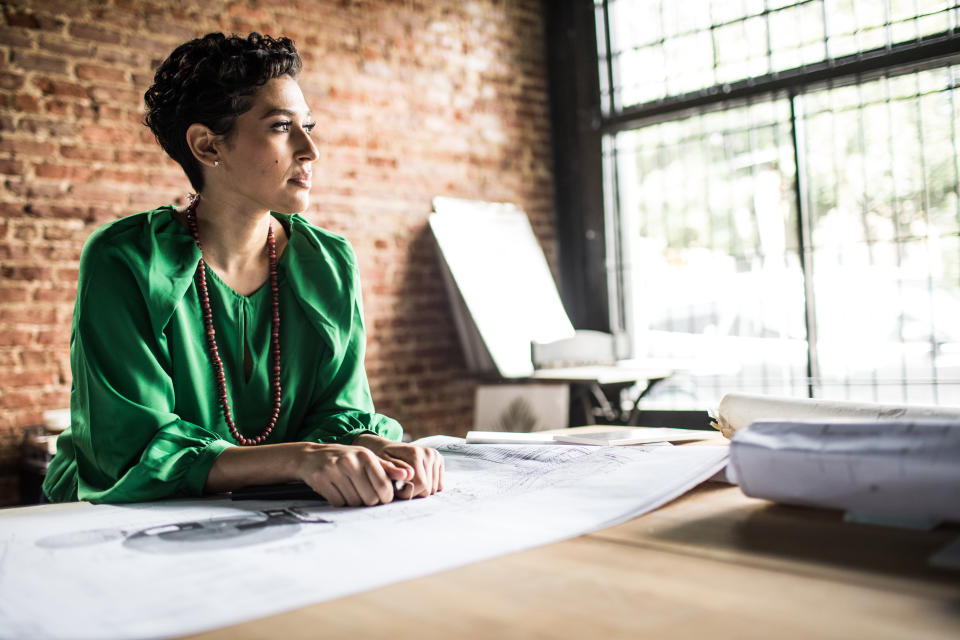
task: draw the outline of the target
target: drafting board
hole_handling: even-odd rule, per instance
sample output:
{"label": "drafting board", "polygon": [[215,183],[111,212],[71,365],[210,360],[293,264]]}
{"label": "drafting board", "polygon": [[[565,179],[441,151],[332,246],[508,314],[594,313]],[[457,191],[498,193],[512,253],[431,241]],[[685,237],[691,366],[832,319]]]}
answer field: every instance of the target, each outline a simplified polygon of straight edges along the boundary
{"label": "drafting board", "polygon": [[434,212],[428,221],[438,244],[461,341],[471,369],[477,371],[489,370],[491,364],[502,377],[524,377],[532,374],[531,342],[546,343],[573,337],[576,333],[564,309],[544,255],[525,213],[510,203],[492,203],[439,197],[434,199]]}

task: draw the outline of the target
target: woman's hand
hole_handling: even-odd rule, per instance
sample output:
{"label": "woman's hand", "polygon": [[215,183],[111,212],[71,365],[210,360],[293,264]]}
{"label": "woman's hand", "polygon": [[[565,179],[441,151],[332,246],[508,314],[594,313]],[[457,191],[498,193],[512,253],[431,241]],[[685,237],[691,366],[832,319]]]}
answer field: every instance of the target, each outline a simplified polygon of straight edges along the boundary
{"label": "woman's hand", "polygon": [[408,484],[396,493],[398,498],[403,499],[426,497],[443,489],[444,463],[443,457],[435,449],[391,441],[365,432],[355,439],[353,443],[371,451],[384,462],[409,470],[412,478],[406,479]]}
{"label": "woman's hand", "polygon": [[394,482],[408,482],[414,479],[414,471],[405,463],[398,463],[392,459],[379,456],[371,449],[361,446],[326,444],[308,444],[301,454],[298,472],[300,478],[335,507],[385,504],[391,502],[395,496]]}

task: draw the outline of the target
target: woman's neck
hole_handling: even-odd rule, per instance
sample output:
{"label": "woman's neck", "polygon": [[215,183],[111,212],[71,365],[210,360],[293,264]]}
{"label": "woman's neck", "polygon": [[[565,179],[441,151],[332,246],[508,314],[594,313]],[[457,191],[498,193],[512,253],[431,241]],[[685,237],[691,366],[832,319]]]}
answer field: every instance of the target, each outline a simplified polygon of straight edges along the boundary
{"label": "woman's neck", "polygon": [[228,199],[202,194],[196,212],[198,228],[206,262],[219,272],[235,273],[258,268],[265,264],[267,232],[272,220],[269,211],[241,207]]}
{"label": "woman's neck", "polygon": [[286,246],[287,236],[283,226],[273,219],[269,211],[240,206],[228,198],[218,198],[203,192],[196,208],[196,220],[205,263],[223,282],[242,295],[249,295],[260,288],[267,280],[269,275],[269,259],[267,245],[268,228],[273,229],[278,257]]}

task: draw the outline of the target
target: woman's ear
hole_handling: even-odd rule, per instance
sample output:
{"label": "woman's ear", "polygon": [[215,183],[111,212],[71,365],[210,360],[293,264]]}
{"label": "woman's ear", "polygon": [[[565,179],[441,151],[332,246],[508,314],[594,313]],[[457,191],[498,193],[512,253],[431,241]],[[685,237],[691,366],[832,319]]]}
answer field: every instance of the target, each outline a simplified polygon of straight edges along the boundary
{"label": "woman's ear", "polygon": [[212,168],[219,165],[219,156],[218,147],[219,137],[215,134],[205,125],[197,123],[193,123],[188,128],[186,132],[186,140],[189,147],[196,160],[201,164]]}

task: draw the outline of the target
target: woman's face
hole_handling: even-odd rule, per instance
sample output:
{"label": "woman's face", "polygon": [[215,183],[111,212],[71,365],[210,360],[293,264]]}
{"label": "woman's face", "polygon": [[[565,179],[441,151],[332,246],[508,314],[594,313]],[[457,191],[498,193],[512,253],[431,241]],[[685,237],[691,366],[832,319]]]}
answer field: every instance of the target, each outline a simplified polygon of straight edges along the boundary
{"label": "woman's face", "polygon": [[286,75],[269,80],[253,95],[251,108],[237,118],[233,129],[227,136],[219,151],[219,165],[206,175],[252,207],[286,213],[296,213],[305,210],[309,204],[309,194],[311,186],[311,166],[318,156],[318,150],[310,136],[314,122],[299,86],[293,78]]}

